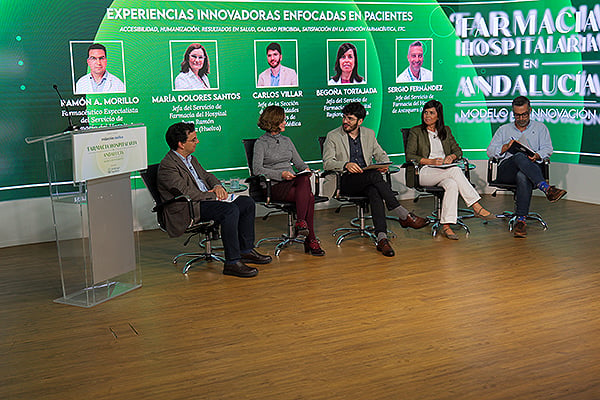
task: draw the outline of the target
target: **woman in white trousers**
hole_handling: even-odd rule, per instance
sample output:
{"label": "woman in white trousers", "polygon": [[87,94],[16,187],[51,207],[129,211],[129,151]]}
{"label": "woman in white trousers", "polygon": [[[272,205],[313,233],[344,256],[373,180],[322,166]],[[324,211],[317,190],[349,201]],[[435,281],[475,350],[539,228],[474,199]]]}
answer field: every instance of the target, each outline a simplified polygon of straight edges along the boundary
{"label": "woman in white trousers", "polygon": [[491,221],[495,216],[484,208],[479,202],[481,198],[464,174],[461,168],[457,166],[450,166],[462,157],[462,151],[451,132],[450,128],[444,124],[442,104],[436,100],[430,100],[424,105],[421,117],[422,121],[420,125],[411,128],[405,151],[407,160],[412,160],[422,166],[419,175],[420,184],[426,186],[439,186],[444,188],[445,192],[443,198],[440,219],[442,226],[442,233],[447,239],[458,240],[458,236],[451,229],[451,224],[456,224],[458,215],[458,195],[460,194],[467,206],[472,208],[476,217]]}

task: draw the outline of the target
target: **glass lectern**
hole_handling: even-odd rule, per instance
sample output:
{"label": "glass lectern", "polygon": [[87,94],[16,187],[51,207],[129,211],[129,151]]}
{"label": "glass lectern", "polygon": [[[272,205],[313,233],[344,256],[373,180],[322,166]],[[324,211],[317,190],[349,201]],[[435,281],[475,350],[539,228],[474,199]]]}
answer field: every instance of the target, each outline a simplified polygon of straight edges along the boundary
{"label": "glass lectern", "polygon": [[139,238],[133,227],[133,212],[130,174],[134,171],[145,169],[147,165],[146,150],[146,128],[142,124],[107,128],[95,128],[87,130],[64,132],[42,137],[26,138],[27,143],[43,143],[45,155],[63,295],[54,302],[86,307],[90,307],[140,287],[142,283],[139,259]]}

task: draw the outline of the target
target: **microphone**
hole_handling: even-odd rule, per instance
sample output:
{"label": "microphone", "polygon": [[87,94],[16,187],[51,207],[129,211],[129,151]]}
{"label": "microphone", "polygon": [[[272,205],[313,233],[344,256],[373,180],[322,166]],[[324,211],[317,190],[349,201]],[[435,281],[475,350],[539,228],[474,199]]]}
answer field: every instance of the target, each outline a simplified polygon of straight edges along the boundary
{"label": "microphone", "polygon": [[61,95],[60,91],[58,90],[58,86],[55,84],[53,84],[53,87],[57,93],[61,101],[61,106],[64,105],[64,108],[67,114],[68,121],[69,125],[68,126],[64,131],[65,132],[69,131],[78,130],[79,128],[78,126],[74,125],[66,102]]}

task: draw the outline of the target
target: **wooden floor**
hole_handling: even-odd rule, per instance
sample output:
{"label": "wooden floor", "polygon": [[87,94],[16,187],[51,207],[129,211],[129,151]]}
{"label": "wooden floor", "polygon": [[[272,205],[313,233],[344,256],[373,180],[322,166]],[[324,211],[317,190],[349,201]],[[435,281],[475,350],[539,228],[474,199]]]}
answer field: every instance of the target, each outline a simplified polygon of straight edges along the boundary
{"label": "wooden floor", "polygon": [[[502,399],[600,399],[600,206],[567,201],[552,204],[537,196],[532,207],[544,215],[551,228],[547,231],[530,224],[528,239],[513,239],[503,222],[468,221],[472,234],[455,242],[430,236],[429,230],[403,230],[396,222],[389,225],[398,236],[392,241],[397,257],[385,259],[365,238],[351,239],[336,247],[330,232],[354,215],[351,207],[335,215],[332,210],[318,211],[318,233],[328,254],[323,259],[304,255],[300,245],[285,250],[272,264],[261,267],[258,278],[246,279],[222,276],[220,263],[200,264],[184,277],[169,260],[180,249],[182,240],[170,239],[159,230],[141,233],[143,287],[90,309],[52,303],[61,293],[55,245],[51,243],[0,249],[0,399],[461,399],[487,400]],[[282,232],[285,221],[281,216],[257,222],[257,237]],[[512,208],[511,196],[485,197],[483,203],[494,212]],[[422,214],[430,210],[431,200],[425,199],[415,204],[408,201],[404,205]],[[272,244],[261,248],[272,255]]]}

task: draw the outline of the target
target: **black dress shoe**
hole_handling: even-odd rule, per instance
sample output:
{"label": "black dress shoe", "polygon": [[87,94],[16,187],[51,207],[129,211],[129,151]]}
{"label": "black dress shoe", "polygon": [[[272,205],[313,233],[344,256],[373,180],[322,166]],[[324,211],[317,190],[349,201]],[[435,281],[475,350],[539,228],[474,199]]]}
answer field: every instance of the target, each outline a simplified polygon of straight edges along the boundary
{"label": "black dress shoe", "polygon": [[252,249],[249,253],[241,254],[241,262],[243,263],[266,264],[270,263],[272,261],[272,257],[268,255],[263,255],[259,253],[254,249]]}
{"label": "black dress shoe", "polygon": [[377,250],[381,252],[385,256],[390,257],[394,257],[395,253],[388,240],[389,239],[383,238],[377,242]]}
{"label": "black dress shoe", "polygon": [[403,228],[407,228],[410,227],[414,229],[419,229],[429,224],[429,221],[425,218],[420,217],[415,215],[414,213],[410,212],[407,217],[407,218],[403,220],[401,219],[399,220],[400,224]]}
{"label": "black dress shoe", "polygon": [[258,273],[258,269],[253,267],[249,267],[239,260],[234,263],[228,263],[224,264],[223,274],[228,275],[240,277],[255,277]]}

